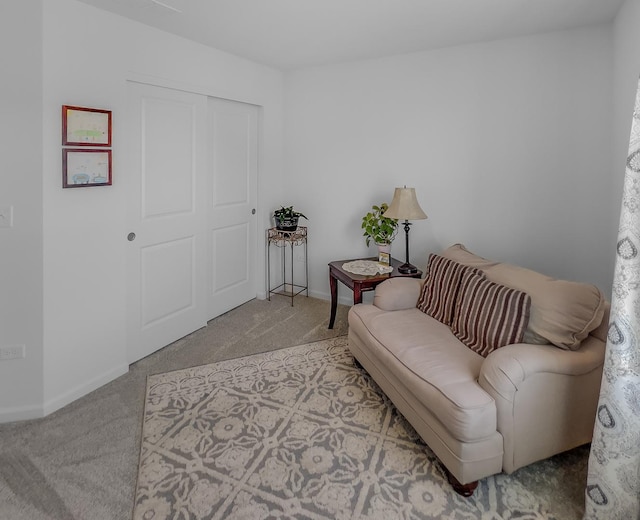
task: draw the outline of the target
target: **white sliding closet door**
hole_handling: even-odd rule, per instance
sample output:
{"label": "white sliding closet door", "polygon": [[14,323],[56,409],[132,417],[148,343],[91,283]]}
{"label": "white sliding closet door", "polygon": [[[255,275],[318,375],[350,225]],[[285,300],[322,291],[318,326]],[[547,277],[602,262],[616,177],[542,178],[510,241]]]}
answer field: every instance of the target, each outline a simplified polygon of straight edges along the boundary
{"label": "white sliding closet door", "polygon": [[128,211],[127,285],[128,289],[128,354],[131,363],[206,325],[206,185],[206,122],[207,100],[205,96],[131,82],[128,87],[129,171],[121,173],[120,178],[127,181]]}
{"label": "white sliding closet door", "polygon": [[257,240],[256,219],[258,152],[258,106],[215,98],[208,98],[208,154],[210,188],[207,200],[207,231],[209,243],[209,263],[208,320],[242,304],[256,296],[256,254]]}
{"label": "white sliding closet door", "polygon": [[133,362],[206,325],[207,321],[255,297],[257,233],[256,223],[258,152],[258,106],[132,82],[128,84],[129,170],[121,173],[128,191],[127,298],[129,363]]}

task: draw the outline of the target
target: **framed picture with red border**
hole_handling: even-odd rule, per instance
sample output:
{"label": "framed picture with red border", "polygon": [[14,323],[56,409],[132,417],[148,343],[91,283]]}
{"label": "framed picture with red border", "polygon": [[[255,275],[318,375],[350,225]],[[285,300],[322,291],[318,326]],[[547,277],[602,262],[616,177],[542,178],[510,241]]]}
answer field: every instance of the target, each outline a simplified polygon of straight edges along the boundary
{"label": "framed picture with red border", "polygon": [[90,149],[80,149],[66,148],[62,150],[62,162],[63,188],[72,188],[98,186],[108,186],[112,184],[112,169],[111,164],[112,150]]}
{"label": "framed picture with red border", "polygon": [[63,105],[62,108],[62,146],[71,146],[111,147],[112,119],[112,112],[109,110]]}

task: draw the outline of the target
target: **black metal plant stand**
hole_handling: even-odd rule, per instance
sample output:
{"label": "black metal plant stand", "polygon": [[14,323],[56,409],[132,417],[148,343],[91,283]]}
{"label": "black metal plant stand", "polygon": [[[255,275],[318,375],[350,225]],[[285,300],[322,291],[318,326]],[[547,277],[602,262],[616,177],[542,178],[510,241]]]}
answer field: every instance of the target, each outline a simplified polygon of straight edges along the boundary
{"label": "black metal plant stand", "polygon": [[[290,297],[292,306],[296,295],[306,291],[306,295],[308,298],[308,267],[307,244],[307,228],[303,226],[299,226],[294,231],[286,231],[275,228],[271,228],[267,230],[266,238],[267,258],[267,292],[268,300],[271,301],[271,294],[277,294]],[[271,244],[281,249],[282,253],[281,257],[282,267],[282,283],[272,288],[271,283]],[[304,251],[304,285],[298,284],[294,282],[294,248],[297,246],[302,246]],[[287,256],[286,251],[288,245],[290,248],[290,254],[289,269],[290,277],[287,282]]]}

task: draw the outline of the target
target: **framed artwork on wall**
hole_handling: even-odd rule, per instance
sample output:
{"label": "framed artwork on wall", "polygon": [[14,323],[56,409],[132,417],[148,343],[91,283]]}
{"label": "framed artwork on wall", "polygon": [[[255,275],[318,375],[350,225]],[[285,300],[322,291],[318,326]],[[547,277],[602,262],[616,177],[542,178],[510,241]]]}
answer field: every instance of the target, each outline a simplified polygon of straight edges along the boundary
{"label": "framed artwork on wall", "polygon": [[111,150],[90,149],[79,149],[67,148],[62,150],[63,155],[62,160],[63,188],[91,187],[92,186],[107,186],[112,184],[111,163]]}
{"label": "framed artwork on wall", "polygon": [[62,146],[74,146],[111,147],[111,139],[112,112],[109,110],[63,105],[62,108]]}

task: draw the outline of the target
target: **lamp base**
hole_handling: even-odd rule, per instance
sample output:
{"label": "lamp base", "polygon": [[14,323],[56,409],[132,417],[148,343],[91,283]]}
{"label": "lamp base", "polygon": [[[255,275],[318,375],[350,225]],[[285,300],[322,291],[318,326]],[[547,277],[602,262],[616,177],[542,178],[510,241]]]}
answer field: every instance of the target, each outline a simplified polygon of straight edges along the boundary
{"label": "lamp base", "polygon": [[398,272],[402,274],[414,274],[418,271],[417,267],[409,263],[404,263],[397,268]]}

